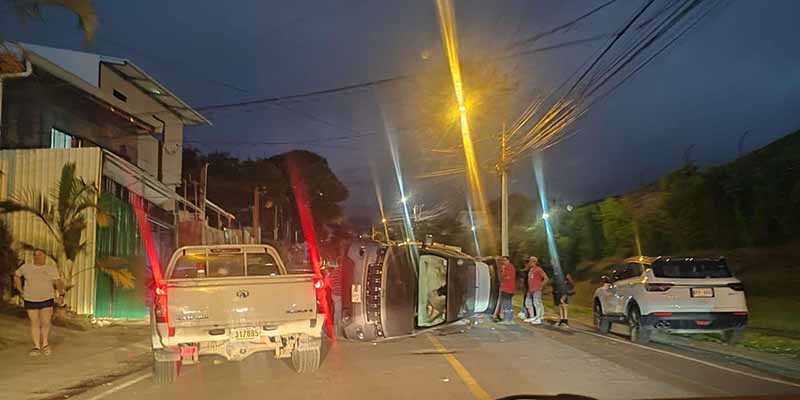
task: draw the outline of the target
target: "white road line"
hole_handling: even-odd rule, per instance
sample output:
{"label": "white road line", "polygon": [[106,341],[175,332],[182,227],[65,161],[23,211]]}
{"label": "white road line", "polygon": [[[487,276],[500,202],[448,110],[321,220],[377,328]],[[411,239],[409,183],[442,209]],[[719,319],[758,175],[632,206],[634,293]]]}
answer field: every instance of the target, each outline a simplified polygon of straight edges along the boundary
{"label": "white road line", "polygon": [[590,335],[625,344],[641,348],[647,350],[691,361],[708,366],[729,372],[761,380],[785,385],[800,388],[800,384],[794,382],[762,376],[739,370],[719,365],[687,356],[647,346],[642,345],[628,341],[619,339],[609,336],[596,333],[581,329],[572,329],[575,331],[585,334]]}
{"label": "white road line", "polygon": [[109,389],[109,390],[99,393],[85,400],[98,400],[118,391],[128,387],[137,383],[154,375],[150,372],[148,372],[124,383]]}

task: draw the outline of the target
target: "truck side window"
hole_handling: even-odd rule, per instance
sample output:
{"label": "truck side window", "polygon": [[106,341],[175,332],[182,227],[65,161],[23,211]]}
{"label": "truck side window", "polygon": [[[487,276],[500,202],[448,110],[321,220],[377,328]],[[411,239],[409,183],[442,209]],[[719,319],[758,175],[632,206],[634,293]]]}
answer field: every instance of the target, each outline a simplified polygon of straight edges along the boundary
{"label": "truck side window", "polygon": [[280,271],[274,258],[269,253],[247,253],[247,276],[271,276],[280,275]]}

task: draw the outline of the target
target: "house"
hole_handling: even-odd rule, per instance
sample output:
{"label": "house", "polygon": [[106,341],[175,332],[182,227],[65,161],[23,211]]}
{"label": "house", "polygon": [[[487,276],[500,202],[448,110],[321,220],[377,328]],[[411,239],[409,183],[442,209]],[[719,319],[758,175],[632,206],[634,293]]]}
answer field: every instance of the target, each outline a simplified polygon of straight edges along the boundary
{"label": "house", "polygon": [[[104,317],[139,318],[146,316],[146,288],[152,277],[153,264],[164,262],[179,242],[179,215],[193,215],[207,230],[207,214],[216,213],[217,227],[228,229],[234,217],[211,202],[192,202],[177,194],[176,189],[181,183],[183,132],[186,126],[210,124],[208,120],[130,60],[50,47],[23,44],[18,46],[8,45],[19,62],[15,71],[0,71],[0,198],[35,190],[47,193],[55,186],[66,163],[75,163],[77,174],[86,182],[93,184],[102,193],[101,200],[112,216],[109,223],[99,224],[95,210],[87,210],[89,225],[83,236],[89,248],[77,257],[75,264],[74,288],[68,292],[67,303],[76,313]],[[94,265],[112,257],[127,259],[136,279],[136,289],[115,288],[110,278],[96,269]],[[22,242],[49,236],[43,224],[29,215],[17,213],[6,216],[15,239]],[[147,259],[143,244],[143,235],[149,235],[158,260]],[[137,215],[135,205],[145,212]],[[46,245],[54,246],[51,238]]]}

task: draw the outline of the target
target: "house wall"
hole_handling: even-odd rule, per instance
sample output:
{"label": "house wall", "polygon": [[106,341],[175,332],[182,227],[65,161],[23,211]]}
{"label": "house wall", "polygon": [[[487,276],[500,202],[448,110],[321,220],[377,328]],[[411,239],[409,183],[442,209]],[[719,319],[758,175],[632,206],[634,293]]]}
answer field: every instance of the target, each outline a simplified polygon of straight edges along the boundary
{"label": "house wall", "polygon": [[[7,197],[21,197],[29,193],[40,193],[49,195],[58,182],[64,165],[68,163],[76,163],[76,175],[99,188],[101,169],[101,150],[97,148],[71,149],[0,150],[0,193]],[[71,309],[80,314],[93,314],[95,295],[95,260],[96,218],[94,210],[90,209],[86,211],[87,227],[82,239],[90,244],[86,250],[76,257],[74,271],[78,272],[73,281],[75,285],[68,293],[66,300]],[[21,241],[43,246],[51,251],[55,248],[56,243],[43,223],[30,214],[16,213],[4,217],[10,226],[16,245]],[[30,252],[20,252],[27,262],[33,261]]]}
{"label": "house wall", "polygon": [[128,120],[95,102],[63,82],[41,70],[37,70],[33,77],[12,80],[4,82],[2,120],[3,131],[0,137],[0,146],[4,149],[50,148],[51,129],[55,128],[84,140],[84,147],[100,146],[108,149],[131,161],[137,160],[137,128]]}
{"label": "house wall", "polygon": [[[159,179],[173,190],[181,183],[183,124],[180,119],[166,109],[141,89],[129,82],[105,64],[100,65],[100,88],[102,92],[108,94],[111,103],[126,107],[133,112],[141,119],[155,128],[157,134],[163,134],[161,141],[149,135],[139,137],[138,145],[138,156],[137,165]],[[126,96],[126,102],[113,96],[114,89]],[[160,151],[162,156],[162,166],[160,176],[158,169],[158,155]]]}

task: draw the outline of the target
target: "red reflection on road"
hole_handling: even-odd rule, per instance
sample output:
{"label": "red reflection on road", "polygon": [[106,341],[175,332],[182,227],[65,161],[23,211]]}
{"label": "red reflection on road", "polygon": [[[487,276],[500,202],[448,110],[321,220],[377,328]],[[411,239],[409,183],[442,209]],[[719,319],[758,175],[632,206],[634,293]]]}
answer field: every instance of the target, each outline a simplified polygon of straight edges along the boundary
{"label": "red reflection on road", "polygon": [[[311,205],[307,193],[307,189],[302,174],[300,162],[291,152],[287,157],[287,168],[304,238],[308,251],[309,257],[315,276],[322,277],[320,262],[319,251],[314,224],[314,220],[311,210]],[[325,330],[329,337],[335,342],[336,338],[334,333],[328,296],[325,286],[317,290],[317,298],[319,299],[321,311],[325,316]]]}

